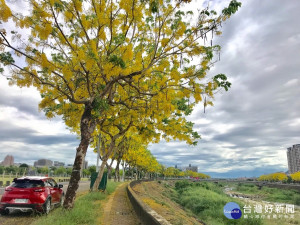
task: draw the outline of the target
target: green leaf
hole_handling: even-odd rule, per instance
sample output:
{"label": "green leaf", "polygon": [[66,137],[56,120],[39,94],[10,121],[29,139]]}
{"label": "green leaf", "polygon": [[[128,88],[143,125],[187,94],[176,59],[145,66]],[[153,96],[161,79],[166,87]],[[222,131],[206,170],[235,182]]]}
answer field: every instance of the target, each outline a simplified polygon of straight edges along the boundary
{"label": "green leaf", "polygon": [[75,86],[78,87],[79,87],[81,82],[85,82],[85,78],[81,77],[79,79],[78,77],[75,81]]}
{"label": "green leaf", "polygon": [[227,92],[230,87],[231,87],[231,83],[228,81],[227,80],[227,76],[223,74],[219,74],[213,77],[214,82],[216,82],[218,86],[219,87],[223,87]]}
{"label": "green leaf", "polygon": [[153,22],[154,20],[153,16],[150,16],[146,18],[146,22],[149,23],[149,22]]}
{"label": "green leaf", "polygon": [[9,65],[15,62],[10,52],[4,52],[0,54],[0,62],[4,64],[5,65]]}
{"label": "green leaf", "polygon": [[181,19],[182,19],[182,14],[184,17],[185,13],[182,11],[180,10],[175,13],[175,17],[177,17]]}
{"label": "green leaf", "polygon": [[162,121],[163,123],[167,124],[171,121],[167,118],[164,118]]}
{"label": "green leaf", "polygon": [[113,63],[114,65],[119,66],[123,69],[126,68],[126,65],[122,58],[117,57],[119,56],[113,55],[109,58],[109,62]]}
{"label": "green leaf", "polygon": [[224,8],[222,11],[223,14],[227,16],[231,16],[233,14],[237,11],[240,6],[241,8],[242,3],[240,2],[235,1],[237,0],[232,0],[227,8]]}
{"label": "green leaf", "polygon": [[57,1],[55,1],[54,5],[54,9],[58,11],[63,11],[64,9],[64,5]]}
{"label": "green leaf", "polygon": [[[188,104],[190,100],[183,98],[178,100],[174,100],[173,99],[172,104],[177,106],[177,109],[183,112],[186,116],[191,114],[193,110],[193,106]],[[178,116],[182,116],[182,114],[178,113],[174,115]]]}
{"label": "green leaf", "polygon": [[126,38],[124,34],[122,33],[123,34],[119,34],[115,37],[113,37],[113,40],[114,44],[119,45],[124,43]]}
{"label": "green leaf", "polygon": [[200,135],[195,131],[193,132],[192,133],[193,138],[197,139],[200,138]]}
{"label": "green leaf", "polygon": [[150,11],[153,13],[157,13],[158,11],[158,1],[156,0],[155,1],[151,1],[150,4]]}
{"label": "green leaf", "polygon": [[99,98],[96,98],[93,102],[93,108],[96,113],[103,110],[107,110],[109,109],[109,105],[107,101],[107,100]]}

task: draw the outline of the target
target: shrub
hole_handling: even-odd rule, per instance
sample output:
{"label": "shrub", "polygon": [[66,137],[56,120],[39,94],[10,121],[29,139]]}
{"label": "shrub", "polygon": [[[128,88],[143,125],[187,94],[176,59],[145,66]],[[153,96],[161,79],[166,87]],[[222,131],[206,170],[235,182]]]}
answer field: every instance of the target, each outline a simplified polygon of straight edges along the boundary
{"label": "shrub", "polygon": [[185,188],[189,186],[190,186],[190,182],[186,180],[182,180],[184,181],[177,181],[175,184],[175,188],[176,190],[180,190]]}
{"label": "shrub", "polygon": [[[224,206],[229,202],[237,202],[242,208],[243,204],[236,199],[231,198],[224,194],[222,188],[219,184],[215,184],[208,182],[203,182],[191,184],[185,182],[181,182],[177,184],[176,190],[178,193],[177,198],[177,202],[185,208],[193,212],[199,218],[207,224],[210,225],[235,225],[233,224],[242,225],[258,225],[262,224],[262,220],[253,218],[236,220],[230,220],[225,217],[223,213]],[[246,188],[251,188],[250,186]]]}

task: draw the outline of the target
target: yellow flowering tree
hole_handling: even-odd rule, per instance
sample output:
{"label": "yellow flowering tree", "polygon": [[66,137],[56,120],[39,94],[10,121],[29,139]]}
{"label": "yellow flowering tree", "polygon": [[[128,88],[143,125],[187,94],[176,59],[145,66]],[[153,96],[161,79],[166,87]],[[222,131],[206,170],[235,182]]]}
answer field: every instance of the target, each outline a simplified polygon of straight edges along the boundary
{"label": "yellow flowering tree", "polygon": [[292,179],[293,180],[297,182],[300,182],[300,171],[296,172],[290,175]]}
{"label": "yellow flowering tree", "polygon": [[124,159],[128,165],[132,168],[135,168],[137,177],[141,171],[153,173],[159,168],[159,165],[155,158],[147,148],[145,145],[132,145],[124,155]]}
{"label": "yellow flowering tree", "polygon": [[261,175],[258,179],[260,181],[270,181],[274,182],[279,181],[287,181],[288,178],[286,174],[284,173],[283,173],[277,172],[279,173],[274,173],[265,175]]}
{"label": "yellow flowering tree", "polygon": [[176,177],[180,176],[180,170],[176,168],[172,167],[168,167],[164,172],[164,176],[167,177]]}
{"label": "yellow flowering tree", "polygon": [[187,176],[195,178],[205,179],[210,178],[210,176],[203,173],[200,173],[189,170],[186,170],[185,172],[185,176]]}
{"label": "yellow flowering tree", "polygon": [[[157,129],[164,129],[165,139],[171,138],[176,132],[167,128],[172,122],[177,130],[182,128],[175,121],[180,120],[185,124],[184,128],[190,131],[192,125],[179,118],[168,119],[171,115],[179,117],[182,109],[191,110],[194,104],[202,101],[203,97],[213,98],[214,91],[219,87],[228,89],[230,85],[223,74],[217,75],[207,82],[203,80],[211,66],[214,52],[220,50],[220,46],[202,45],[209,32],[218,36],[221,23],[237,11],[241,4],[234,0],[218,16],[215,11],[203,10],[196,15],[189,11],[181,11],[182,4],[188,4],[189,0],[182,1],[152,0],[97,0],[32,0],[28,1],[30,15],[12,12],[4,0],[0,0],[0,20],[4,28],[0,30],[0,72],[4,72],[4,67],[10,68],[9,83],[24,87],[34,86],[41,94],[42,100],[39,106],[49,118],[61,114],[67,125],[80,134],[80,142],[76,152],[73,169],[65,198],[64,207],[72,209],[80,177],[81,166],[94,131],[103,113],[113,107],[124,109],[132,109],[132,116],[148,119],[148,124],[159,122]],[[137,128],[145,136],[156,129],[153,124],[149,129],[142,125]],[[22,36],[20,29],[27,29],[31,35]],[[186,139],[183,132],[176,135],[178,139]],[[14,24],[14,28],[5,24],[10,19]],[[212,104],[208,99],[203,105]],[[193,137],[186,141],[193,144]],[[194,132],[194,138],[200,137]]]}
{"label": "yellow flowering tree", "polygon": [[208,175],[203,173],[198,173],[197,176],[198,177],[201,179],[207,179],[212,178]]}

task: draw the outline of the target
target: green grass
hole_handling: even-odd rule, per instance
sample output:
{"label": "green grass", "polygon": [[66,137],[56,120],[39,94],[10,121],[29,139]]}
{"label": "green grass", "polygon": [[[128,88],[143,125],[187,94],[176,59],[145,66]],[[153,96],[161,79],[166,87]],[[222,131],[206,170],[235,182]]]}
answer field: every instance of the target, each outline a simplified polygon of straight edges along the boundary
{"label": "green grass", "polygon": [[180,181],[175,184],[175,189],[178,194],[175,200],[186,209],[192,211],[198,218],[204,222],[209,225],[230,225],[234,224],[239,225],[258,225],[262,224],[262,220],[253,218],[245,219],[231,220],[225,217],[223,211],[225,205],[229,202],[234,202],[238,203],[243,211],[242,207],[245,205],[237,199],[232,198],[223,193],[222,187],[218,184],[211,183],[207,182],[196,183],[192,183],[185,181]]}
{"label": "green grass", "polygon": [[[296,190],[289,190],[276,188],[272,188],[263,186],[261,190],[259,190],[257,186],[253,184],[245,184],[241,183],[239,184],[235,184],[234,187],[235,187],[234,191],[235,191],[246,194],[252,194],[257,196],[262,200],[273,202],[290,203],[288,204],[300,205],[300,196],[298,191]],[[232,183],[227,185],[232,186]]]}
{"label": "green grass", "polygon": [[74,208],[70,210],[65,210],[61,207],[51,211],[49,215],[45,216],[43,215],[31,225],[96,225],[100,223],[96,219],[101,216],[101,200],[104,200],[107,196],[113,192],[120,183],[108,181],[106,193],[100,192],[94,192],[88,193],[77,198],[75,202]]}

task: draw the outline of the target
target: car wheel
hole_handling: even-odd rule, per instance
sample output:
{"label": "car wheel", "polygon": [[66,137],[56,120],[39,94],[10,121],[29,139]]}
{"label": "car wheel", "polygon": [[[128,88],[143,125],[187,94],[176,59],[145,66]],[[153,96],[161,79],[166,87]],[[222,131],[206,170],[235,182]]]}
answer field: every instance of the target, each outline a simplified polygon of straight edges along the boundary
{"label": "car wheel", "polygon": [[62,195],[60,201],[60,206],[63,206],[64,201],[64,197],[66,196]]}
{"label": "car wheel", "polygon": [[51,200],[49,199],[48,198],[44,204],[44,214],[49,214],[49,213],[51,209]]}
{"label": "car wheel", "polygon": [[6,209],[2,211],[0,213],[2,215],[8,215],[9,213],[9,211],[10,210]]}

